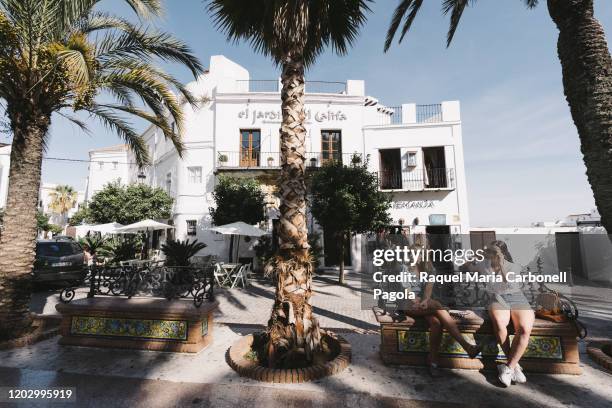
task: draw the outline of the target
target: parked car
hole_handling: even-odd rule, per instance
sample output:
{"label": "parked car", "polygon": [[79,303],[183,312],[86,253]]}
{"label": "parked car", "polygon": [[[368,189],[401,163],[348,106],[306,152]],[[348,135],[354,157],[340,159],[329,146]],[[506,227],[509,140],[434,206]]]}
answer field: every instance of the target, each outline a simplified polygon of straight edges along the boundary
{"label": "parked car", "polygon": [[82,280],[86,274],[84,251],[82,247],[76,242],[72,240],[62,239],[49,239],[45,240],[38,240],[36,244],[36,257],[33,272],[33,282],[38,283],[69,282],[76,282]]}

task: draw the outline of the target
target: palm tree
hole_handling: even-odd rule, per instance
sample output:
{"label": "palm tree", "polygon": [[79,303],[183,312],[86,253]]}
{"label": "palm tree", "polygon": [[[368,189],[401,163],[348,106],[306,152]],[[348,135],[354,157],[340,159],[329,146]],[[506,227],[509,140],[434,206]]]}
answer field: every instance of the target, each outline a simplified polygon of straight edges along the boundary
{"label": "palm tree", "polygon": [[[592,188],[596,204],[602,219],[602,225],[612,234],[612,172],[609,167],[612,162],[612,61],[602,25],[594,16],[593,0],[547,0],[548,12],[559,30],[558,45],[558,55],[561,62],[564,90],[573,120],[577,128],[581,143],[581,148],[589,182]],[[394,13],[386,38],[385,51],[389,49],[398,30],[403,21],[399,42],[401,42],[413,23],[424,1],[420,0],[401,0]],[[447,46],[450,46],[465,8],[476,0],[444,0],[442,9],[445,14],[450,13],[450,26],[447,36]],[[535,7],[542,1],[536,0],[521,0],[530,8]]]}
{"label": "palm tree", "polygon": [[208,7],[216,26],[227,35],[228,40],[244,40],[249,42],[255,50],[271,58],[281,69],[282,90],[281,95],[282,122],[280,130],[281,170],[279,182],[280,201],[279,254],[266,266],[276,277],[276,293],[271,317],[268,324],[264,358],[270,366],[291,365],[292,356],[311,361],[315,352],[320,350],[320,330],[310,305],[312,268],[307,235],[305,169],[305,147],[304,74],[305,68],[312,65],[325,48],[329,47],[338,54],[345,54],[356,38],[361,27],[365,23],[369,0],[270,0],[245,2],[241,0],[209,0]]}
{"label": "palm tree", "polygon": [[77,204],[78,195],[74,188],[70,186],[66,185],[57,185],[54,190],[49,193],[51,200],[49,204],[49,208],[54,212],[58,214],[62,217],[62,223],[65,224],[65,220],[67,213]]}
{"label": "palm tree", "polygon": [[[64,116],[82,128],[87,129],[85,122],[69,112],[82,112],[100,121],[123,139],[130,147],[139,166],[149,162],[146,143],[131,126],[125,115],[137,116],[157,126],[174,144],[179,154],[184,150],[179,135],[182,128],[182,102],[196,103],[194,99],[176,79],[154,65],[154,61],[178,62],[186,66],[197,77],[203,68],[185,44],[166,33],[149,28],[142,23],[134,24],[125,19],[100,11],[100,0],[0,0],[0,102],[4,105],[8,124],[13,135],[9,175],[10,182],[0,250],[0,319],[3,335],[12,337],[29,330],[30,273],[34,259],[36,228],[36,214],[43,153],[50,136],[48,131],[54,113]],[[125,0],[139,18],[144,19],[161,13],[160,0]],[[176,123],[176,134],[170,125]]]}

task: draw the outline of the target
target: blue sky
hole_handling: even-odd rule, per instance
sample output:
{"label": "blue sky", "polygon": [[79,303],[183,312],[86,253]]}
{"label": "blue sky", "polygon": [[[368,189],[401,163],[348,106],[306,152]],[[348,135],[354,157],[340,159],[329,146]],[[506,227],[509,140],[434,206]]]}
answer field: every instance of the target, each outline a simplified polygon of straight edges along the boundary
{"label": "blue sky", "polygon": [[[472,226],[527,225],[533,221],[559,219],[570,213],[589,211],[594,205],[591,191],[586,178],[577,136],[563,93],[560,66],[556,53],[557,30],[547,14],[545,0],[536,10],[528,10],[521,0],[481,1],[466,11],[451,48],[444,47],[448,20],[440,14],[440,1],[428,0],[412,30],[402,45],[396,45],[385,55],[382,50],[386,29],[396,0],[377,0],[359,39],[348,56],[338,57],[326,52],[306,75],[312,80],[331,80],[362,79],[366,81],[366,92],[392,107],[406,102],[435,103],[444,100],[460,100],[462,104],[463,133],[471,220]],[[167,0],[165,18],[156,24],[189,43],[205,66],[211,55],[222,54],[246,67],[255,79],[277,78],[279,72],[266,58],[251,51],[248,45],[227,43],[224,37],[215,31],[200,0]],[[47,156],[88,159],[88,150],[120,142],[110,132],[92,123],[93,133],[90,137],[57,116],[54,120]],[[80,189],[84,187],[87,165],[45,160],[42,181],[70,184]],[[596,0],[596,15],[608,32],[612,32],[612,2]],[[119,0],[105,0],[102,8],[125,15],[126,10]],[[191,80],[188,71],[171,66],[169,70],[185,82]]]}

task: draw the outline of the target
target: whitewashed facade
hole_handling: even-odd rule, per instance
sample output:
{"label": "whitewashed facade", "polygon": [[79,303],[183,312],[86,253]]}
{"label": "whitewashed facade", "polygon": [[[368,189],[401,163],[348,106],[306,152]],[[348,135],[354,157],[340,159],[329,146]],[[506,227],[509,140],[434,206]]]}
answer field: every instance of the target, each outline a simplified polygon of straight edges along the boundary
{"label": "whitewashed facade", "polygon": [[[364,81],[349,80],[345,82],[306,82],[307,166],[318,168],[325,160],[337,159],[349,164],[355,154],[362,158],[369,156],[369,168],[379,174],[380,188],[393,194],[393,206],[391,213],[394,224],[420,231],[457,234],[469,232],[469,224],[459,101],[429,105],[406,104],[391,108],[366,95]],[[176,226],[175,238],[196,238],[209,246],[203,252],[226,256],[228,239],[206,230],[210,227],[209,207],[214,207],[212,192],[219,176],[225,174],[241,177],[255,177],[263,183],[267,192],[272,193],[279,168],[280,84],[278,80],[252,80],[246,69],[222,56],[212,56],[208,71],[187,87],[198,97],[204,99],[196,109],[186,105],[183,138],[186,149],[181,159],[170,141],[166,141],[158,128],[151,127],[144,132],[153,164],[137,179],[138,170],[127,165],[118,176],[92,161],[114,161],[100,156],[111,152],[92,151],[87,190],[88,199],[106,183],[118,177],[127,182],[142,182],[166,189],[175,200],[171,222]],[[357,270],[365,248],[362,237],[356,237],[351,244],[352,264]],[[271,220],[278,217],[276,197],[269,193],[268,215]],[[241,244],[241,256],[254,256],[248,249],[253,241]],[[130,154],[123,150],[115,161],[130,163]],[[316,230],[315,222],[311,219],[310,226]]]}
{"label": "whitewashed facade", "polygon": [[[58,184],[42,182],[40,186],[38,208],[50,217],[49,222],[58,225],[65,226],[66,220],[72,216],[78,209],[81,204],[85,201],[85,191],[77,191],[77,200],[73,208],[69,210],[67,214],[63,214],[54,213],[50,208],[51,198],[50,194],[54,191]],[[0,209],[6,208],[9,180],[11,145],[0,145]]]}

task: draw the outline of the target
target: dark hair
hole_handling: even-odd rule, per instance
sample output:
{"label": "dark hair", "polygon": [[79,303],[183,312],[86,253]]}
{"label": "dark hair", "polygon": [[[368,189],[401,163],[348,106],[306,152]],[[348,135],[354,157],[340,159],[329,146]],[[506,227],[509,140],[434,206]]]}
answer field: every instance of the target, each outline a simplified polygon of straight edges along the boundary
{"label": "dark hair", "polygon": [[503,241],[499,240],[495,240],[490,243],[489,246],[494,246],[498,247],[501,251],[504,257],[508,262],[513,263],[513,259],[508,249],[507,244]]}

